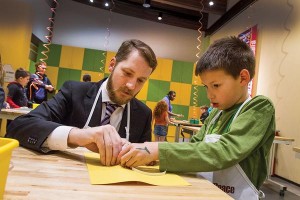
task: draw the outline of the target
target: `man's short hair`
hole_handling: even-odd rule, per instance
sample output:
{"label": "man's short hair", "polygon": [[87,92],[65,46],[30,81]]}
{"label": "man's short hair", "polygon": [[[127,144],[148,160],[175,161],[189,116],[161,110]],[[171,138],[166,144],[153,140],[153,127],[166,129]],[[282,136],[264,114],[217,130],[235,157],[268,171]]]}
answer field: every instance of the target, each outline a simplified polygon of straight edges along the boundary
{"label": "man's short hair", "polygon": [[127,59],[131,52],[133,52],[133,50],[137,50],[139,53],[146,61],[152,69],[152,73],[154,71],[157,65],[157,61],[156,56],[154,52],[151,48],[150,46],[139,40],[133,39],[129,40],[124,41],[118,50],[115,57],[116,59],[116,64],[122,61]]}
{"label": "man's short hair", "polygon": [[48,66],[47,65],[45,62],[40,62],[42,61],[35,63],[35,67],[36,69],[42,65]]}

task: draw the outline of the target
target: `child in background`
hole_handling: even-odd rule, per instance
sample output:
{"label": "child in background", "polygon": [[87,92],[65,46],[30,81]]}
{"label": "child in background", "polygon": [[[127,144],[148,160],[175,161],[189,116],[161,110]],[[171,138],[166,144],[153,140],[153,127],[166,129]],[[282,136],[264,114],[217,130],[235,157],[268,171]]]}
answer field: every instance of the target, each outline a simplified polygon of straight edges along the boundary
{"label": "child in background", "polygon": [[8,88],[7,102],[9,103],[12,108],[28,107],[28,100],[26,95],[26,91],[25,89],[29,81],[30,75],[30,73],[22,68],[20,68],[16,70],[15,75],[15,81],[8,84],[7,88]]}
{"label": "child in background", "polygon": [[168,107],[167,103],[163,100],[160,100],[155,107],[153,112],[154,124],[154,129],[155,141],[161,142],[166,140],[165,139],[167,134],[167,127],[169,123],[171,123],[169,118],[168,115]]}
{"label": "child in background", "polygon": [[202,106],[200,107],[201,113],[200,120],[202,123],[203,124],[205,120],[209,115],[208,108],[208,106]]}
{"label": "child in background", "polygon": [[202,172],[201,174],[212,181],[215,185],[231,196],[235,199],[257,200],[264,197],[264,193],[259,190],[268,175],[268,162],[270,149],[275,136],[275,111],[272,102],[266,97],[261,95],[251,98],[248,93],[248,84],[253,78],[255,71],[255,58],[251,48],[237,37],[229,37],[215,41],[203,55],[197,63],[196,67],[195,74],[199,75],[207,91],[207,95],[214,108],[211,112],[198,133],[192,137],[190,143],[166,143],[148,142],[141,144],[133,143],[129,145],[120,152],[119,157],[121,157],[121,166],[134,167],[147,164],[153,161],[159,160],[159,167],[161,171],[176,172]]}
{"label": "child in background", "polygon": [[10,107],[10,106],[5,100],[5,93],[2,87],[0,85],[0,109],[4,108],[5,109],[9,109]]}
{"label": "child in background", "polygon": [[[9,109],[10,107],[10,106],[5,100],[5,93],[2,86],[3,86],[4,82],[5,71],[4,70],[2,64],[1,57],[1,53],[0,56],[0,109],[4,108],[5,109]],[[0,122],[1,124],[1,119]]]}

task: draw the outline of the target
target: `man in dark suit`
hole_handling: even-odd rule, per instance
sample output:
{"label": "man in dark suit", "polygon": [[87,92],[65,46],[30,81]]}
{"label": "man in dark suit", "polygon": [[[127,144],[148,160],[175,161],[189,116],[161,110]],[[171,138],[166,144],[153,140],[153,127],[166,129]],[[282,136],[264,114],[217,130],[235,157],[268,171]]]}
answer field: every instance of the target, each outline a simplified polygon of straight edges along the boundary
{"label": "man in dark suit", "polygon": [[[110,62],[109,69],[111,73],[109,77],[97,83],[89,82],[84,82],[66,81],[56,96],[48,101],[44,102],[34,110],[27,114],[17,118],[8,126],[6,137],[16,138],[22,146],[45,153],[52,150],[64,150],[68,147],[73,147],[83,146],[95,152],[99,152],[101,163],[105,165],[114,165],[119,163],[118,155],[126,141],[142,143],[141,142],[151,141],[151,128],[152,112],[147,106],[135,98],[138,93],[157,65],[156,57],[152,49],[146,44],[138,40],[128,40],[123,42],[116,55]],[[107,103],[112,103],[117,105],[115,110],[111,115],[110,120],[110,124],[104,125],[100,124],[106,113]]]}

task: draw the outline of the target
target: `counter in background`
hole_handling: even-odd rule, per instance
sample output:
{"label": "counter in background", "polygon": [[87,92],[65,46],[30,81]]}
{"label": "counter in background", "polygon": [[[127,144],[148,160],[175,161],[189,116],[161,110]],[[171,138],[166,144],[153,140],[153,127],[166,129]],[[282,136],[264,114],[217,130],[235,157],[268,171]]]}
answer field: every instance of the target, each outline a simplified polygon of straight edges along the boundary
{"label": "counter in background", "polygon": [[0,114],[0,126],[1,130],[0,133],[0,137],[3,137],[5,135],[6,131],[7,120],[14,120],[16,117],[29,113],[32,109],[25,107],[20,107],[22,108],[8,109],[1,109]]}
{"label": "counter in background", "polygon": [[295,157],[299,159],[300,159],[300,147],[293,147],[293,149],[295,152]]}
{"label": "counter in background", "polygon": [[183,120],[172,120],[172,121],[176,127],[175,136],[175,142],[179,142],[179,135],[181,131],[182,126],[196,127],[200,127],[203,125],[201,124],[192,124],[187,121]]}

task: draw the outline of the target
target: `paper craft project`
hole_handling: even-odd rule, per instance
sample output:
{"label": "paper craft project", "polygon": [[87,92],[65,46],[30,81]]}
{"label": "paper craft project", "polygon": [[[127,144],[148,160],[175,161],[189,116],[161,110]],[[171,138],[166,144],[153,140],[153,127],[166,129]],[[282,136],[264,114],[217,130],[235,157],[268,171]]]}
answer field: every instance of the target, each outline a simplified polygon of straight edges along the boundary
{"label": "paper craft project", "polygon": [[145,173],[141,173],[137,171],[132,171],[134,170],[124,168],[120,165],[112,166],[105,166],[101,165],[100,161],[99,154],[93,153],[85,153],[85,157],[90,179],[91,184],[108,184],[119,183],[123,182],[136,181],[150,184],[154,185],[165,186],[187,186],[192,185],[186,181],[178,175],[169,173],[158,175],[159,171],[158,166],[145,166],[139,167],[136,169],[149,173],[155,173],[155,176],[151,175],[146,175]]}

